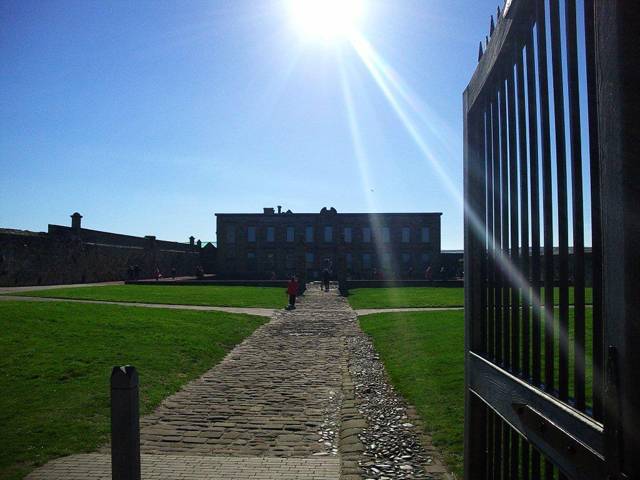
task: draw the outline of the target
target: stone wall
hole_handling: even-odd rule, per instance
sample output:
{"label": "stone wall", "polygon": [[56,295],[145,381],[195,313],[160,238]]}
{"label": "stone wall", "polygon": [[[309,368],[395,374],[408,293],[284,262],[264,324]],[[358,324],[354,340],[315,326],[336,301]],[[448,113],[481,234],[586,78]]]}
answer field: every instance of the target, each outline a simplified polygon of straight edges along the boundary
{"label": "stone wall", "polygon": [[151,236],[147,237],[137,237],[80,228],[73,228],[49,224],[49,233],[0,229],[0,286],[48,285],[123,280],[127,279],[129,266],[138,265],[140,272],[140,278],[152,278],[157,266],[165,277],[169,275],[174,268],[177,276],[194,275],[201,263],[199,246],[184,243],[160,241]]}

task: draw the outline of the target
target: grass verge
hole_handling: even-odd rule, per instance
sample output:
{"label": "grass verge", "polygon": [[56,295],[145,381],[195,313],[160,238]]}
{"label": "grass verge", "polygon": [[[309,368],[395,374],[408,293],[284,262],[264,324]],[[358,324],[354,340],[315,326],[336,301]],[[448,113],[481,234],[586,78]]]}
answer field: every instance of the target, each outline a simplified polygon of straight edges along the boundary
{"label": "grass verge", "polygon": [[177,391],[185,383],[199,376],[218,362],[234,347],[267,320],[255,316],[210,312],[181,311],[117,306],[64,303],[34,303],[2,301],[0,305],[0,392],[0,424],[2,428],[0,439],[0,479],[19,479],[34,468],[53,458],[75,453],[92,451],[109,439],[109,378],[112,365],[132,364],[138,368],[140,377],[141,414],[149,413],[166,397]]}
{"label": "grass verge", "polygon": [[443,451],[447,464],[456,475],[462,475],[463,420],[464,416],[464,312],[459,311],[384,313],[360,317],[360,326],[372,339],[394,386],[415,407],[433,438],[434,444]]}
{"label": "grass verge", "polygon": [[281,308],[286,305],[287,299],[284,288],[272,287],[216,286],[167,286],[145,285],[108,285],[104,286],[52,289],[15,293],[22,296],[109,301],[187,305],[243,307]]}
{"label": "grass verge", "polygon": [[[433,307],[464,307],[464,288],[424,287],[390,287],[388,288],[362,288],[350,290],[348,299],[353,309],[378,308],[410,308]],[[585,292],[585,302],[588,304],[592,303],[592,288],[587,288]],[[569,291],[569,302],[573,304],[573,290],[572,287]],[[557,287],[554,291],[555,302],[557,305],[559,295]]]}

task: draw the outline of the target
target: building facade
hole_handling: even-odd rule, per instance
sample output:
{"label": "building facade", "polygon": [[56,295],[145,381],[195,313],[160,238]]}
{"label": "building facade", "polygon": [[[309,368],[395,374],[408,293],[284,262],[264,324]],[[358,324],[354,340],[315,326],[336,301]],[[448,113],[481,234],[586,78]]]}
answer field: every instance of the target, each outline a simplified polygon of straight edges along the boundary
{"label": "building facade", "polygon": [[[0,228],[0,286],[52,285],[123,280],[129,278],[130,268],[136,266],[139,271],[140,278],[152,278],[158,268],[165,277],[174,273],[178,276],[195,275],[198,267],[202,265],[202,243],[191,236],[188,243],[158,240],[153,236],[140,237],[83,228],[81,221],[83,216],[76,212],[71,217],[71,226],[49,225],[47,232],[37,232]],[[215,247],[207,248],[207,259],[212,256],[215,264]]]}
{"label": "building facade", "polygon": [[301,213],[283,212],[279,206],[277,211],[272,208],[265,208],[262,214],[216,214],[217,220],[218,274],[223,277],[234,278],[268,278],[274,275],[279,279],[294,273],[311,280],[318,278],[328,264],[336,276],[343,275],[356,279],[383,278],[424,278],[424,272],[427,266],[437,263],[441,248],[441,213],[339,213],[333,208],[323,208],[320,213]]}

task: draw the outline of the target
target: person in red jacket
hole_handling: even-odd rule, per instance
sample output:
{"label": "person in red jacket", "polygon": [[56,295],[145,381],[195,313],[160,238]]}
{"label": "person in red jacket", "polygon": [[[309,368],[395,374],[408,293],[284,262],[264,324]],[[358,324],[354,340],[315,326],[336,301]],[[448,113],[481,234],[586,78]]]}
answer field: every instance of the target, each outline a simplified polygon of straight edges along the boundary
{"label": "person in red jacket", "polygon": [[296,308],[295,306],[296,298],[298,294],[299,285],[297,276],[293,276],[288,283],[287,288],[287,293],[289,296],[289,304],[287,307],[288,310],[292,310]]}

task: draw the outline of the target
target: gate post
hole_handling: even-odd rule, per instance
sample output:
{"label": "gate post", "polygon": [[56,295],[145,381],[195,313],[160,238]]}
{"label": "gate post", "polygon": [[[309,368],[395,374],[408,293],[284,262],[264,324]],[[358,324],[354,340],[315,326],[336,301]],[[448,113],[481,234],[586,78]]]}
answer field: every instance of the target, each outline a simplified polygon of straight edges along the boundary
{"label": "gate post", "polygon": [[638,27],[640,20],[640,9],[635,1],[604,0],[594,2],[598,117],[599,166],[601,174],[602,241],[603,311],[605,333],[604,350],[609,352],[609,368],[605,370],[607,390],[604,400],[604,418],[607,462],[611,478],[640,478],[640,384],[637,380],[640,367],[640,351],[638,347],[640,299],[638,288],[640,281],[640,218],[638,214],[640,170],[640,118],[638,114],[640,103],[640,68],[638,61],[640,38]]}
{"label": "gate post", "polygon": [[116,367],[112,368],[111,379],[111,440],[112,480],[141,480],[139,414],[139,402],[138,375],[135,367],[131,366]]}

